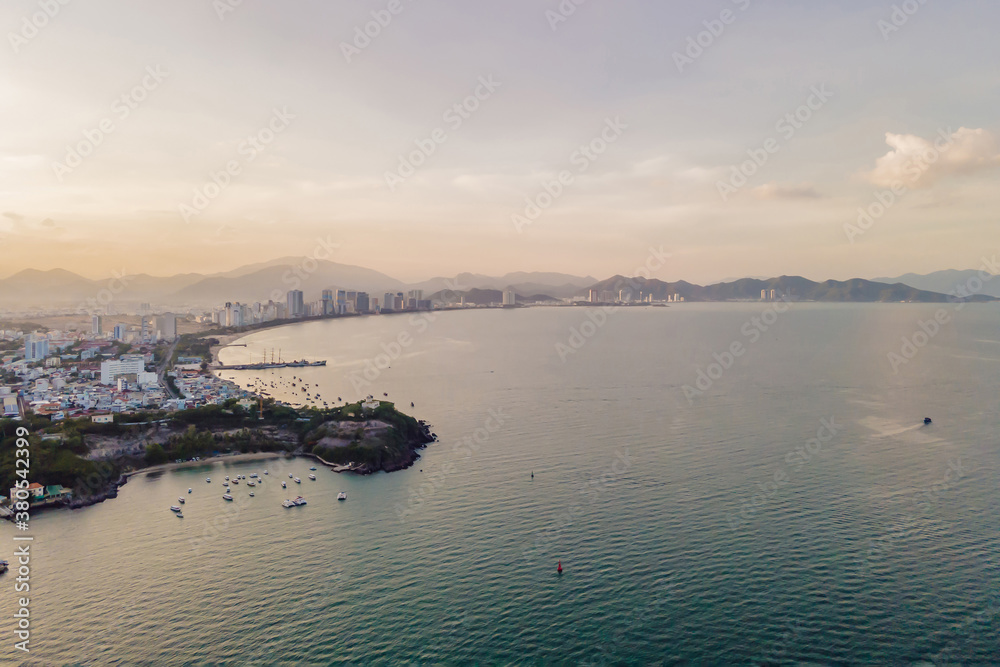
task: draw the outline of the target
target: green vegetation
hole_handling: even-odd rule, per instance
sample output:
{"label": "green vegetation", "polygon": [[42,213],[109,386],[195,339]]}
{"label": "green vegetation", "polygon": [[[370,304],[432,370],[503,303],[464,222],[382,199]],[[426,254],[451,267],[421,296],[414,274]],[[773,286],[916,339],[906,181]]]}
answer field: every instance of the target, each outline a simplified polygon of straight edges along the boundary
{"label": "green vegetation", "polygon": [[[97,424],[89,417],[54,422],[30,413],[23,421],[0,420],[0,493],[6,495],[16,480],[16,428],[23,427],[29,431],[30,470],[29,481],[47,485],[61,485],[73,489],[75,496],[91,496],[108,490],[124,471],[178,460],[209,456],[221,452],[312,452],[331,462],[367,464],[372,470],[404,467],[415,458],[414,449],[425,441],[422,430],[416,419],[400,413],[389,403],[382,403],[378,409],[365,413],[359,403],[331,409],[294,409],[269,400],[263,403],[263,420],[257,409],[245,410],[232,398],[227,403],[171,413],[158,411],[116,416],[111,424]],[[141,445],[143,434],[150,429],[163,429],[156,442],[145,441],[145,454],[139,457],[122,456],[112,461],[91,461],[86,458],[95,439],[129,438]],[[329,448],[316,445],[333,423],[358,425],[346,429],[352,439],[348,446]],[[365,423],[374,418],[391,426],[365,436]]]}
{"label": "green vegetation", "polygon": [[204,364],[210,364],[212,360],[212,356],[210,350],[212,346],[219,345],[220,341],[214,338],[207,338],[202,334],[185,334],[179,337],[175,350],[170,362],[174,365],[179,357],[201,357]]}

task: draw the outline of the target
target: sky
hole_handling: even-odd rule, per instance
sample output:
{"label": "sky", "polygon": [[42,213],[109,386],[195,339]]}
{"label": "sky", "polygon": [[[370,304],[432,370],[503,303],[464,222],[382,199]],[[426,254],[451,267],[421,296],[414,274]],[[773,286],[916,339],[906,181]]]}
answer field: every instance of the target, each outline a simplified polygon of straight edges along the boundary
{"label": "sky", "polygon": [[818,281],[980,267],[998,248],[1000,71],[999,5],[985,0],[840,1],[836,3],[748,0],[506,0],[495,3],[424,0],[319,1],[235,0],[6,0],[0,7],[0,228],[0,278],[27,268],[63,268],[97,279],[121,270],[158,275],[217,272],[283,256],[308,256],[335,243],[334,261],[373,268],[408,282],[461,272],[555,271],[604,278],[646,265],[652,249],[670,255],[653,277],[702,283],[740,276],[801,275]]}

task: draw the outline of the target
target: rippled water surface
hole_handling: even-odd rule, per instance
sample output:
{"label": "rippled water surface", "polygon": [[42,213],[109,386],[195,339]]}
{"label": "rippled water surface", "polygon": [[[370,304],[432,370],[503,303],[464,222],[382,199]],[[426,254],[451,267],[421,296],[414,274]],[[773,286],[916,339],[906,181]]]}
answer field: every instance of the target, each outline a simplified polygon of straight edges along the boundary
{"label": "rippled water surface", "polygon": [[[222,355],[231,364],[279,347],[284,358],[328,359],[327,367],[264,372],[263,379],[302,377],[330,401],[386,392],[405,411],[430,422],[439,438],[411,470],[356,478],[320,469],[310,482],[307,460],[235,463],[135,477],[114,500],[85,510],[44,512],[35,517],[31,588],[32,654],[40,664],[459,664],[838,663],[995,662],[1000,659],[998,403],[1000,399],[1000,308],[944,306],[950,320],[893,365],[888,358],[932,316],[938,306],[797,304],[773,318],[762,304],[684,304],[670,308],[625,309],[605,315],[577,308],[498,310],[326,321],[262,330]],[[252,499],[245,484],[235,488],[236,503],[222,501],[222,477],[270,471]],[[11,572],[0,577],[0,599],[8,611],[15,604]],[[0,659],[16,661],[9,614]],[[300,492],[309,505],[287,510],[279,502]],[[167,510],[181,494],[187,499],[182,520]]]}

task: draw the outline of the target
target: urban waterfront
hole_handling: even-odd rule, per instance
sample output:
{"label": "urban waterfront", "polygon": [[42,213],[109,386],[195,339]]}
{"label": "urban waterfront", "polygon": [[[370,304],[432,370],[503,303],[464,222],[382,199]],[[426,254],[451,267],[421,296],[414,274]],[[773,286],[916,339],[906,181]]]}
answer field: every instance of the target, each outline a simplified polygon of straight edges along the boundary
{"label": "urban waterfront", "polygon": [[[452,664],[845,663],[988,662],[994,659],[998,628],[996,570],[1000,547],[996,421],[1000,340],[996,305],[792,304],[780,313],[761,303],[617,309],[543,308],[435,313],[425,316],[318,321],[256,332],[221,354],[228,365],[280,346],[287,358],[326,359],[326,367],[275,370],[272,377],[303,378],[328,398],[383,397],[430,424],[439,437],[410,470],[367,476],[338,475],[319,465],[316,482],[307,479],[309,459],[221,464],[134,477],[112,501],[84,509],[43,511],[32,517],[32,658],[55,664]],[[270,472],[251,499],[245,486],[234,487],[234,503],[222,501],[222,477]],[[14,608],[13,572],[0,578],[4,608]],[[273,373],[250,371],[226,373],[242,385]],[[309,505],[285,510],[279,503],[300,493]],[[930,335],[925,330],[941,308],[950,316]],[[185,496],[183,521],[167,508]],[[10,641],[0,658],[16,661]]]}

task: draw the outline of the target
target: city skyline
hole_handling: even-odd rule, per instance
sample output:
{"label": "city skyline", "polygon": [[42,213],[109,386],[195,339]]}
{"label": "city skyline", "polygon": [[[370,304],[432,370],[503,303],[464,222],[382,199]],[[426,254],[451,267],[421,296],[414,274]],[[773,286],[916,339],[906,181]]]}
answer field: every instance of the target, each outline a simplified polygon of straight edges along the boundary
{"label": "city skyline", "polygon": [[[673,256],[656,278],[707,283],[742,275],[791,275],[838,279],[975,267],[996,238],[990,213],[1000,201],[990,187],[998,163],[995,50],[988,32],[1000,10],[970,2],[880,6],[853,1],[830,7],[738,0],[707,6],[690,3],[668,9],[649,2],[536,4],[518,0],[499,8],[457,6],[439,1],[332,8],[312,1],[295,10],[236,2],[114,5],[105,0],[78,6],[57,3],[43,22],[38,2],[16,1],[0,9],[8,36],[0,84],[10,102],[0,112],[12,132],[0,142],[0,242],[5,276],[26,268],[62,268],[95,278],[117,270],[158,275],[220,271],[285,255],[308,256],[317,237],[329,236],[338,244],[335,261],[374,268],[410,282],[462,272],[555,271],[602,276],[628,273],[652,246],[664,246]],[[900,66],[920,77],[899,77]],[[135,248],[157,248],[140,258]]]}

